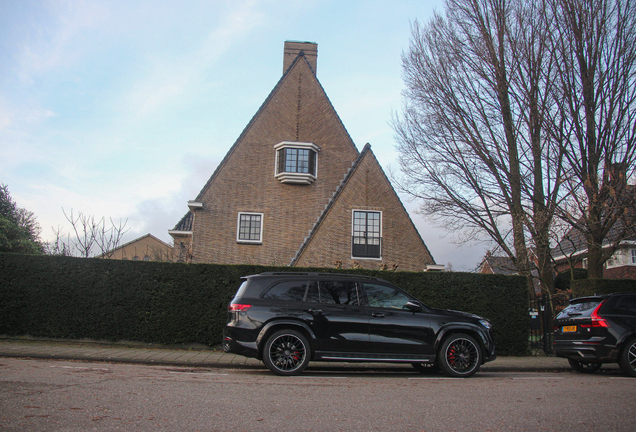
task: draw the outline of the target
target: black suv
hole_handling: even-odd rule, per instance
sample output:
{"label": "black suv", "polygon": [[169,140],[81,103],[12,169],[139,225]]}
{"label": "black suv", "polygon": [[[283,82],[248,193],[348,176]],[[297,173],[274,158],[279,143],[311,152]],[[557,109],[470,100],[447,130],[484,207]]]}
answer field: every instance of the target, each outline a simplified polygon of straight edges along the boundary
{"label": "black suv", "polygon": [[554,320],[554,339],[553,348],[557,356],[568,358],[570,364],[576,371],[584,373],[593,373],[600,369],[603,363],[619,363],[621,370],[629,376],[636,376],[636,293],[618,293],[606,295],[599,295],[574,299],[570,303]]}
{"label": "black suv", "polygon": [[438,367],[449,376],[468,377],[477,372],[481,364],[495,359],[495,346],[490,322],[476,315],[427,307],[409,294],[381,279],[363,276],[315,273],[264,273],[246,277],[228,307],[229,317],[224,333],[224,351],[261,359],[272,372],[280,375],[293,375],[301,373],[310,361],[397,362],[409,363],[422,372]]}

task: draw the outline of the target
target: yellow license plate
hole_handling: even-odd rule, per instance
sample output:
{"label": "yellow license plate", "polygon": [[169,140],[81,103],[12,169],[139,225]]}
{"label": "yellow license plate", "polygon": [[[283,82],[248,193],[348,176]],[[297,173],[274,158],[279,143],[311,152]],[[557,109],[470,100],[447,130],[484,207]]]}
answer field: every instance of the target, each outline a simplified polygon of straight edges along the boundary
{"label": "yellow license plate", "polygon": [[569,332],[576,332],[577,328],[577,326],[563,326],[563,328],[562,330],[564,333]]}

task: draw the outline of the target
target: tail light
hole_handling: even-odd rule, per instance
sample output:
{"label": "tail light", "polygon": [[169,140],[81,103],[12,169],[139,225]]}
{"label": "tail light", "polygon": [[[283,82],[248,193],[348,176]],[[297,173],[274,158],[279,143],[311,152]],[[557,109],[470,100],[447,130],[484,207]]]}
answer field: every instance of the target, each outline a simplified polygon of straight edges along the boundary
{"label": "tail light", "polygon": [[230,304],[228,307],[228,311],[230,312],[235,311],[237,312],[244,311],[248,310],[251,306],[252,305],[242,304]]}
{"label": "tail light", "polygon": [[609,323],[605,319],[598,315],[598,311],[604,303],[606,301],[604,300],[597,306],[590,316],[591,320],[591,324],[580,325],[584,328],[597,328],[601,327],[605,328],[610,327]]}

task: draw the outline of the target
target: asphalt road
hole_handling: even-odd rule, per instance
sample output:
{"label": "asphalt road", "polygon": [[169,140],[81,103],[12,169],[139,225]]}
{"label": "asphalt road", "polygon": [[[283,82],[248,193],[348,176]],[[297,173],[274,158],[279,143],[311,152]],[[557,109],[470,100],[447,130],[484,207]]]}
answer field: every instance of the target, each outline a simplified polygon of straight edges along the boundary
{"label": "asphalt road", "polygon": [[262,370],[216,369],[0,358],[0,431],[284,431],[521,431],[632,431],[636,422],[636,379],[624,377],[612,370],[595,375],[582,375],[571,372],[557,373],[479,373],[470,379],[450,379],[440,375],[421,376],[407,368],[380,369],[370,372],[316,370],[297,377],[278,377]]}

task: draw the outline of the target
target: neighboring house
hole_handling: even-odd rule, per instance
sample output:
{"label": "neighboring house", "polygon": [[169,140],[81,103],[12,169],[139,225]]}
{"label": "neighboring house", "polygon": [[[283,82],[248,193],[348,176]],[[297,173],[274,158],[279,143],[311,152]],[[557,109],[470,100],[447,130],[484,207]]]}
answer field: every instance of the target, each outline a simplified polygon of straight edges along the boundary
{"label": "neighboring house", "polygon": [[[604,265],[603,277],[609,279],[636,279],[636,209],[633,205],[636,194],[636,186],[627,184],[627,167],[620,162],[609,167],[609,177],[608,182],[612,188],[608,202],[608,206],[614,205],[624,211],[624,217],[616,222],[611,228],[605,237],[602,244],[603,249],[610,250],[616,248]],[[587,268],[587,240],[585,234],[573,227],[558,243],[552,251],[552,255],[555,262],[555,268],[558,273],[574,268]]]}
{"label": "neighboring house", "polygon": [[188,202],[189,210],[169,233],[174,237],[175,253],[180,260],[202,263],[283,265],[303,267],[384,268],[417,271],[443,268],[437,266],[404,207],[374,155],[368,143],[359,153],[316,76],[317,44],[307,42],[285,42],[283,75],[195,199]]}
{"label": "neighboring house", "polygon": [[486,274],[516,275],[520,273],[508,256],[493,256],[491,252],[487,251],[485,256],[479,266],[478,265],[477,273]]}
{"label": "neighboring house", "polygon": [[[571,229],[560,241],[557,246],[553,249],[553,258],[555,262],[555,268],[558,273],[569,270],[572,268],[587,268],[587,245],[585,236],[579,231],[575,229]],[[632,228],[628,233],[619,243],[614,253],[605,263],[603,277],[609,279],[636,279],[636,231]],[[604,248],[609,248],[616,239],[616,232],[620,230],[621,226],[619,222],[619,226],[612,229],[602,244]]]}
{"label": "neighboring house", "polygon": [[[486,274],[518,275],[521,274],[512,261],[509,256],[496,256],[492,255],[491,251],[487,251],[486,254],[477,269],[477,273]],[[533,266],[531,272],[533,279],[534,292],[537,295],[541,294],[541,285],[538,276],[538,272],[536,268],[536,262],[537,258],[535,253],[529,249],[528,252],[530,260]]]}
{"label": "neighboring house", "polygon": [[173,261],[173,250],[172,246],[160,240],[151,234],[147,234],[114,249],[100,256],[101,258],[123,260],[163,261]]}

